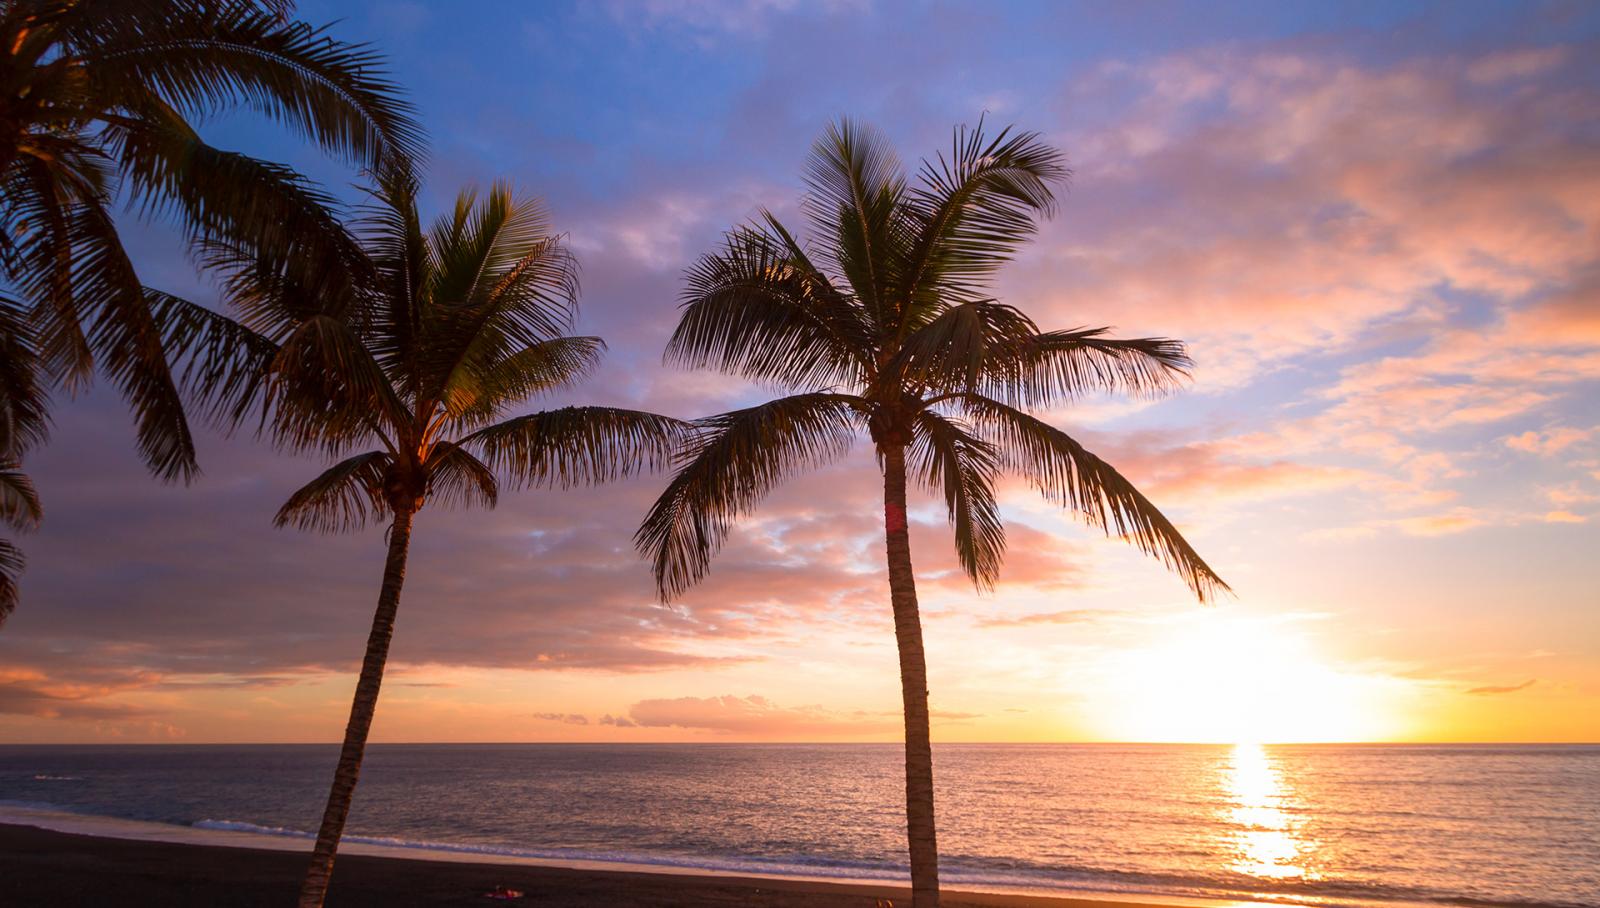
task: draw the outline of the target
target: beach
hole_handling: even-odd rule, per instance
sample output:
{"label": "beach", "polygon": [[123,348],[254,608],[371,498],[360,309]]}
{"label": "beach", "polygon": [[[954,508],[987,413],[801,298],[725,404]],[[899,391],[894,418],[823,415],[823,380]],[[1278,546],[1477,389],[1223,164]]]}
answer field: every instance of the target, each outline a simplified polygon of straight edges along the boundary
{"label": "beach", "polygon": [[[62,832],[24,825],[0,824],[0,904],[17,908],[145,908],[277,907],[292,903],[306,862],[304,852],[116,838]],[[684,873],[641,872],[518,864],[423,860],[361,854],[340,855],[328,904],[332,908],[500,904],[484,897],[484,892],[501,885],[525,892],[525,898],[507,903],[563,908],[581,906],[731,906],[775,908],[817,908],[833,906],[872,908],[882,898],[909,905],[909,890],[891,886]],[[1107,901],[949,891],[944,904],[980,908],[1105,908]],[[1151,904],[1118,901],[1117,908],[1154,908]]]}

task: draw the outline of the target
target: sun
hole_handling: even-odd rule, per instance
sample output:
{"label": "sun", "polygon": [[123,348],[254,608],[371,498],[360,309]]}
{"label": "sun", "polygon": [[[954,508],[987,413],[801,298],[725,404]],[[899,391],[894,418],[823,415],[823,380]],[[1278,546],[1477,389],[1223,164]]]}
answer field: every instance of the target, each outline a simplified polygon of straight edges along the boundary
{"label": "sun", "polygon": [[1164,627],[1148,644],[1131,648],[1112,660],[1104,690],[1094,709],[1104,737],[1126,741],[1217,743],[1285,743],[1387,740],[1398,732],[1396,680],[1388,676],[1336,669],[1325,663],[1315,651],[1306,629],[1281,620],[1228,616],[1209,610]]}

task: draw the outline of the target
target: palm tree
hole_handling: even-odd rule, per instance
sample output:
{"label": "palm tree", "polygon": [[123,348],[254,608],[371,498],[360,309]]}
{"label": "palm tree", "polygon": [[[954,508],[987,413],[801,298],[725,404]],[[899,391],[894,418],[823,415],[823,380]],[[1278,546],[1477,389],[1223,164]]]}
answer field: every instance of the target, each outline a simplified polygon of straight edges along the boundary
{"label": "palm tree", "polygon": [[709,367],[799,393],[701,420],[670,483],[635,535],[638,548],[652,560],[661,596],[675,598],[702,578],[733,523],[782,480],[843,455],[862,428],[872,440],[883,476],[887,565],[903,695],[908,845],[915,907],[936,906],[939,899],[926,667],[908,535],[907,474],[944,497],[961,566],[979,588],[993,586],[1006,540],[993,485],[1002,470],[1021,475],[1051,500],[1164,561],[1202,600],[1228,588],[1163,515],[1123,476],[1064,432],[1024,410],[1055,406],[1097,391],[1160,394],[1176,387],[1190,366],[1182,343],[1166,339],[1114,339],[1102,328],[1043,332],[1022,312],[988,296],[989,280],[1055,207],[1054,187],[1068,176],[1060,153],[1030,133],[986,138],[982,127],[956,130],[950,156],[923,163],[917,182],[909,184],[887,143],[870,129],[845,121],[829,128],[808,157],[803,207],[815,234],[806,246],[770,213],[727,234],[721,248],[700,258],[687,274],[680,321],[667,346],[666,359],[691,368]]}
{"label": "palm tree", "polygon": [[355,165],[398,166],[418,148],[419,133],[370,48],[333,40],[321,29],[288,19],[290,0],[6,0],[0,7],[0,212],[0,298],[9,309],[24,309],[35,328],[41,368],[52,383],[76,391],[98,370],[117,385],[136,415],[138,450],[151,469],[165,480],[190,479],[197,470],[190,430],[161,343],[162,329],[115,229],[110,207],[117,195],[148,214],[173,214],[194,237],[217,237],[264,246],[331,229],[324,198],[289,168],[213,147],[199,137],[190,121],[240,107],[270,116]]}
{"label": "palm tree", "polygon": [[689,425],[669,418],[632,410],[572,406],[505,419],[507,409],[534,395],[569,386],[596,365],[605,346],[599,338],[562,336],[576,314],[576,265],[536,201],[515,202],[508,188],[497,184],[481,201],[472,190],[459,194],[453,211],[424,232],[417,213],[415,183],[402,173],[383,179],[358,231],[315,257],[323,265],[308,271],[301,256],[265,259],[230,244],[210,243],[205,260],[224,274],[225,293],[242,316],[241,324],[167,296],[158,301],[173,350],[185,356],[185,382],[221,421],[237,423],[258,412],[268,435],[290,450],[316,449],[344,458],[292,495],[276,515],[276,525],[329,532],[356,530],[370,520],[388,521],[388,553],[383,580],[337,768],[299,904],[304,908],[322,906],[363,757],[399,603],[414,515],[426,504],[493,507],[503,479],[519,487],[588,485],[668,466]]}

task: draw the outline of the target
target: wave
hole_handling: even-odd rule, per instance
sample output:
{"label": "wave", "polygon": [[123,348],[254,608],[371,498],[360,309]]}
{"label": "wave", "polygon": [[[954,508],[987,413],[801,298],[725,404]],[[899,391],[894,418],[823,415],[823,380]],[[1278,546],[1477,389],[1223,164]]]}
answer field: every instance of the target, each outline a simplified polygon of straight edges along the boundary
{"label": "wave", "polygon": [[[255,834],[284,836],[300,838],[313,838],[312,834],[306,831],[285,827],[259,825],[242,821],[203,819],[190,824],[195,828],[219,831],[243,832]],[[344,837],[348,840],[353,840],[353,837]]]}
{"label": "wave", "polygon": [[[394,837],[346,834],[340,842],[427,852],[492,856],[544,861],[560,861],[666,867],[723,872],[763,873],[777,875],[811,875],[827,869],[829,876],[866,879],[892,878],[897,868],[868,862],[856,863],[800,856],[789,860],[753,858],[721,858],[708,856],[569,849],[531,849],[506,845],[417,840]],[[237,820],[208,818],[189,824],[196,829],[245,833],[310,840],[316,838],[312,832],[290,827],[263,825]]]}
{"label": "wave", "polygon": [[[946,856],[943,869],[947,882],[960,886],[1033,892],[1073,892],[1149,896],[1174,895],[1207,899],[1247,899],[1296,906],[1325,906],[1333,904],[1440,904],[1474,908],[1593,908],[1576,902],[1483,899],[1418,887],[1386,887],[1347,881],[1279,881],[1119,871],[1104,868],[1068,867],[1018,860],[995,862],[974,856]],[[738,874],[897,882],[904,879],[907,867],[890,863],[847,861],[801,854],[784,857],[688,855],[566,849],[529,849],[509,845],[450,842],[348,834],[341,839],[345,843],[455,855],[476,855],[546,862],[574,862]],[[224,819],[203,819],[192,824],[195,828],[312,840],[316,836],[307,830]]]}
{"label": "wave", "polygon": [[65,782],[70,781],[81,781],[83,777],[68,775],[36,774],[32,777],[34,781]]}

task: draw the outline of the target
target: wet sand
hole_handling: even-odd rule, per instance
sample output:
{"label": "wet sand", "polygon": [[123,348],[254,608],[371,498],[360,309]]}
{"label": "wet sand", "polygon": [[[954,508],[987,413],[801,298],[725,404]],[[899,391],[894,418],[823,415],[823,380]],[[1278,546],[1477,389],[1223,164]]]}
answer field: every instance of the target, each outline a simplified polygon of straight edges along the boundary
{"label": "wet sand", "polygon": [[[657,873],[406,859],[353,854],[338,858],[328,908],[393,908],[397,906],[518,905],[570,908],[589,906],[792,908],[872,908],[881,898],[908,907],[909,890],[889,886],[673,873]],[[307,855],[299,852],[97,837],[0,823],[0,904],[12,908],[232,908],[280,908],[293,904]],[[1153,908],[1135,902],[947,892],[943,904],[955,908]],[[502,903],[482,896],[498,884],[525,891],[524,899]]]}

